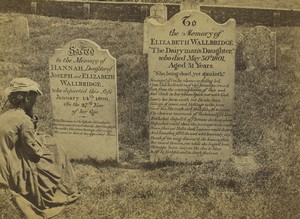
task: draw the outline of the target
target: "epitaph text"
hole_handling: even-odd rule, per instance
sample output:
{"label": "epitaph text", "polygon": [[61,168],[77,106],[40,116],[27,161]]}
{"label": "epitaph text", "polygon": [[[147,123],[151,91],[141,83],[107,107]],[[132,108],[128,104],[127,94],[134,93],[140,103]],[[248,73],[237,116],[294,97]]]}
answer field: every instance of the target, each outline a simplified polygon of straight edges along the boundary
{"label": "epitaph text", "polygon": [[219,159],[226,159],[230,157],[232,142],[232,112],[234,92],[235,58],[235,21],[231,20],[222,25],[215,23],[208,15],[195,11],[185,11],[177,14],[164,25],[153,24],[150,19],[145,25],[147,25],[147,47],[149,70],[149,89],[150,141],[150,154],[152,162],[167,159],[178,161],[199,161]]}
{"label": "epitaph text", "polygon": [[58,49],[53,57],[51,57],[49,64],[50,87],[53,115],[53,129],[54,135],[58,141],[63,144],[72,157],[93,157],[99,159],[115,159],[117,155],[117,128],[116,95],[116,62],[107,50],[102,50],[98,45],[91,41],[82,39],[78,39],[70,42],[65,45],[63,49]]}

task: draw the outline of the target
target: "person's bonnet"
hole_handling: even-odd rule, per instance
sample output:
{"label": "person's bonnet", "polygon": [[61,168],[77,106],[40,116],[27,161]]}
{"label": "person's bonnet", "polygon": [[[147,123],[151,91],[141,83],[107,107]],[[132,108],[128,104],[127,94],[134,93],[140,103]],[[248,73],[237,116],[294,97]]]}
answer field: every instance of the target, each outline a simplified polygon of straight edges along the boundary
{"label": "person's bonnet", "polygon": [[30,79],[26,78],[15,78],[10,82],[9,87],[5,89],[4,94],[4,103],[2,107],[3,110],[8,101],[9,96],[17,92],[28,92],[33,91],[39,94],[40,95],[42,95],[42,93],[40,89],[38,84],[34,81]]}

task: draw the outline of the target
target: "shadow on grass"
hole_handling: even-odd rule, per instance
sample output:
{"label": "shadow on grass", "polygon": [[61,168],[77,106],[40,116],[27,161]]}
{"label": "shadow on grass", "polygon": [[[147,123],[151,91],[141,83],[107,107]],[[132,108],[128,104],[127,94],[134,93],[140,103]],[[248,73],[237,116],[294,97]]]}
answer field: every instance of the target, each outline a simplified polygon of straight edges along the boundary
{"label": "shadow on grass", "polygon": [[167,167],[176,167],[180,166],[195,165],[202,165],[202,162],[199,161],[191,163],[176,162],[171,160],[167,160],[163,161],[159,161],[154,163],[148,162],[140,163],[140,165],[141,169],[148,170],[153,170],[162,168]]}
{"label": "shadow on grass", "polygon": [[116,168],[137,169],[150,170],[154,170],[163,168],[168,167],[176,167],[183,166],[198,165],[198,166],[203,164],[203,163],[199,161],[191,163],[176,162],[171,160],[160,161],[156,162],[153,163],[149,161],[139,162],[116,162],[118,161],[112,159],[102,160],[98,160],[94,158],[90,157],[86,158],[78,159],[71,159],[71,162],[75,164],[80,164],[89,165],[98,168],[102,168],[109,167]]}
{"label": "shadow on grass", "polygon": [[113,168],[119,167],[122,165],[116,161],[112,159],[102,160],[101,161],[96,159],[97,158],[87,157],[89,158],[75,159],[71,159],[71,162],[77,164],[83,164],[92,166],[97,168],[108,167],[115,167]]}

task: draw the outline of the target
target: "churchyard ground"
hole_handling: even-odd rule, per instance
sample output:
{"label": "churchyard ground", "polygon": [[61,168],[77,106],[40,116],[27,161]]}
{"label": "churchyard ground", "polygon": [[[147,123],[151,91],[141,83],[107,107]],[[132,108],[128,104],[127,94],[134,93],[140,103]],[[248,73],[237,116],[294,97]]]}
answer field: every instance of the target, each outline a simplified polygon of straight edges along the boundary
{"label": "churchyard ground", "polygon": [[[0,33],[0,83],[2,90],[13,77],[27,76],[40,83],[44,93],[36,107],[36,112],[41,120],[39,129],[51,133],[51,108],[49,96],[48,61],[56,48],[60,48],[72,39],[81,38],[90,39],[109,51],[117,60],[119,132],[120,162],[107,161],[99,162],[92,159],[72,160],[78,181],[79,190],[83,192],[81,199],[66,208],[57,218],[265,218],[299,218],[300,193],[299,189],[300,177],[300,143],[299,139],[300,123],[300,90],[299,86],[300,68],[299,27],[283,27],[269,28],[277,33],[277,68],[257,71],[237,70],[235,83],[234,156],[247,156],[255,161],[241,169],[236,164],[234,159],[224,162],[216,162],[188,164],[180,164],[172,162],[149,163],[147,102],[148,92],[147,58],[142,54],[143,40],[143,25],[139,23],[125,23],[108,21],[64,19],[29,15],[23,15],[29,20],[30,38],[24,41],[17,41],[12,30],[6,25],[7,31]],[[0,218],[21,218],[7,192],[0,190]],[[0,18],[5,24],[20,14],[0,14]],[[243,32],[248,31],[250,27],[238,27],[236,31]]]}

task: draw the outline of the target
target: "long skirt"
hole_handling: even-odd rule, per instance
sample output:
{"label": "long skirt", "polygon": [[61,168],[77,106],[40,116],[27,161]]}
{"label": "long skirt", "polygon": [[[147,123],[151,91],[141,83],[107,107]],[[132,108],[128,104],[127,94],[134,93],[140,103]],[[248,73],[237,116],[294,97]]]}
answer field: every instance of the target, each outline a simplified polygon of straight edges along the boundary
{"label": "long skirt", "polygon": [[51,218],[61,212],[66,204],[73,202],[79,198],[80,194],[77,190],[73,168],[64,151],[59,145],[57,145],[53,137],[47,134],[42,133],[38,133],[37,138],[47,155],[42,157],[39,161],[35,163],[27,160],[23,160],[24,164],[27,168],[26,174],[28,174],[25,187],[28,192],[27,193],[21,192],[17,192],[12,189],[10,189],[14,196],[18,206],[26,217],[31,219],[40,218]]}

